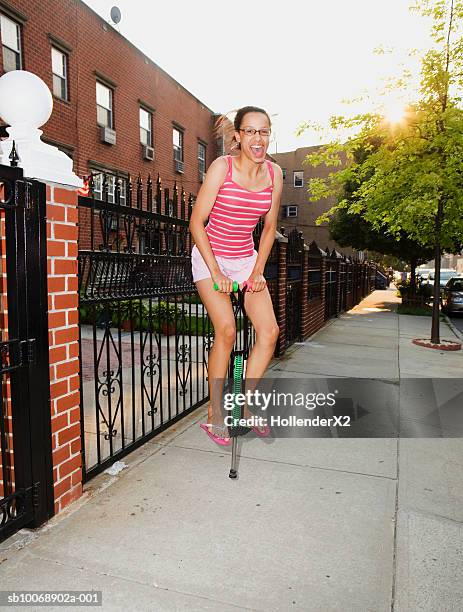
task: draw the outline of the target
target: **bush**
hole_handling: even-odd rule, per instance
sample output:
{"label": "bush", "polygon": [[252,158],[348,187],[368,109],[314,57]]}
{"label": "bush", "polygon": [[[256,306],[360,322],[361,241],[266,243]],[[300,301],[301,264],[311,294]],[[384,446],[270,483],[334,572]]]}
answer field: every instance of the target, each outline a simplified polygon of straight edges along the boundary
{"label": "bush", "polygon": [[402,298],[402,304],[411,304],[426,305],[432,300],[432,287],[426,284],[419,284],[415,287],[411,285],[409,281],[396,283],[398,289],[397,296]]}
{"label": "bush", "polygon": [[[150,311],[149,300],[143,300],[140,305],[139,300],[121,300],[119,301],[109,301],[105,303],[97,303],[80,307],[80,322],[91,324],[95,322],[97,326],[103,326],[109,322],[116,328],[122,327],[123,321],[132,321],[132,329],[145,331],[162,332],[163,323],[175,324],[176,333],[196,335],[214,334],[214,327],[207,316],[188,315],[188,308],[180,308],[179,303],[162,301],[153,304]],[[242,330],[243,322],[240,317],[237,322],[237,329]]]}
{"label": "bush", "polygon": [[[413,306],[409,305],[399,304],[397,308],[397,313],[403,315],[426,316],[432,316],[432,307],[428,306]],[[440,313],[440,319],[445,319]]]}
{"label": "bush", "polygon": [[107,304],[96,303],[94,304],[89,304],[79,307],[79,317],[80,323],[84,323],[93,324],[94,320],[97,325],[99,325],[102,319],[107,318],[109,309],[109,317],[111,317],[111,310]]}
{"label": "bush", "polygon": [[199,294],[195,294],[186,296],[182,296],[181,298],[185,303],[198,304],[202,304]]}
{"label": "bush", "polygon": [[178,307],[175,303],[171,303],[167,304],[167,302],[161,301],[151,308],[151,313],[148,307],[144,307],[145,309],[144,316],[147,317],[151,316],[154,320],[166,321],[172,323],[177,321],[180,317],[182,313],[182,309]]}

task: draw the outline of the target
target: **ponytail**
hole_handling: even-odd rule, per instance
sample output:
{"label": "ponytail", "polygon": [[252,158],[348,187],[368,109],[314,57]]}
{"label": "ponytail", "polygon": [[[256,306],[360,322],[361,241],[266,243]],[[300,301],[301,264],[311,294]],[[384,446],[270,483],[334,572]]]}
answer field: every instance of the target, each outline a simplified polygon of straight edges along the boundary
{"label": "ponytail", "polygon": [[229,117],[230,114],[238,112],[235,110],[218,116],[214,124],[213,131],[213,135],[215,139],[223,138],[224,146],[224,151],[232,150],[235,149],[237,144],[234,135],[234,125],[233,121]]}

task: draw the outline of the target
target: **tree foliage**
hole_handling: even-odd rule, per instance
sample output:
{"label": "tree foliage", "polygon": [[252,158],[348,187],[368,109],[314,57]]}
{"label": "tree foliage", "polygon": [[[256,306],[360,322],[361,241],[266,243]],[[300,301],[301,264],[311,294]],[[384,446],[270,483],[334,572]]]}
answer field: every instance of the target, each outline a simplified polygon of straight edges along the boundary
{"label": "tree foliage", "polygon": [[[429,0],[413,7],[434,19],[433,31],[436,47],[425,53],[421,63],[420,99],[409,104],[403,121],[392,126],[379,112],[362,114],[349,118],[340,116],[330,117],[329,124],[332,129],[357,128],[357,133],[343,142],[333,141],[306,159],[313,167],[322,164],[336,168],[325,178],[316,178],[309,181],[310,200],[315,201],[323,197],[338,195],[338,203],[319,219],[319,223],[326,221],[338,210],[344,208],[353,213],[359,213],[379,231],[386,227],[389,233],[399,238],[405,233],[420,244],[434,246],[438,238],[444,248],[453,249],[455,236],[463,230],[463,114],[460,95],[463,88],[463,37],[458,35],[463,17],[463,1],[450,2]],[[435,231],[435,220],[439,201],[445,206],[439,237]],[[444,35],[449,16],[449,4],[453,5],[452,24],[454,43],[450,34]],[[350,184],[358,185],[349,199],[344,197],[344,187]],[[342,157],[347,159],[347,166],[342,167]]]}
{"label": "tree foliage", "polygon": [[[433,47],[421,56],[420,84],[418,96],[408,104],[403,120],[393,125],[377,111],[350,117],[332,116],[329,122],[330,129],[340,130],[353,129],[355,133],[344,140],[336,139],[306,159],[313,167],[323,164],[334,168],[326,178],[319,178],[309,181],[310,200],[315,200],[334,195],[338,196],[336,205],[318,219],[318,224],[326,221],[343,209],[350,214],[359,215],[379,233],[385,232],[400,242],[405,237],[427,248],[435,247],[436,273],[439,267],[441,249],[454,252],[460,248],[460,237],[463,233],[463,111],[461,107],[463,86],[463,0],[422,0],[410,8],[432,19]],[[407,87],[406,75],[395,83],[396,88]],[[347,161],[345,167],[340,163],[343,158]],[[307,123],[299,131],[306,129]]]}
{"label": "tree foliage", "polygon": [[385,255],[389,255],[408,262],[414,262],[414,266],[427,262],[432,256],[434,250],[430,247],[424,247],[404,234],[398,239],[383,230],[377,230],[359,214],[350,214],[344,209],[340,209],[330,218],[329,229],[332,238],[342,247],[350,246],[358,250],[366,250]]}

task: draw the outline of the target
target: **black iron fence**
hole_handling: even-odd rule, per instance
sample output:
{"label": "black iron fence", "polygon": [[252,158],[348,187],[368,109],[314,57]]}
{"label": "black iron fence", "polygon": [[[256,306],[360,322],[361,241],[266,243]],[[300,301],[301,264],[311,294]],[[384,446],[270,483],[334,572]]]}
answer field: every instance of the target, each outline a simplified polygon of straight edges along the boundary
{"label": "black iron fence", "polygon": [[304,253],[304,242],[303,233],[294,228],[288,235],[287,258],[286,308],[286,329],[285,340],[286,346],[302,339],[301,335],[302,331],[301,320],[302,314],[300,305],[302,301],[302,280]]}
{"label": "black iron fence", "polygon": [[[188,226],[194,198],[174,186],[172,190],[162,188],[159,176],[154,189],[150,177],[145,186],[139,177],[134,187],[130,179],[126,182],[123,195],[117,178],[111,203],[103,176],[100,200],[95,197],[90,178],[90,196],[79,198],[79,213],[90,233],[79,236],[79,285],[81,381],[81,421],[83,425],[84,480],[86,480],[192,411],[208,399],[207,369],[209,352],[212,346],[214,330],[192,280],[190,255],[192,246]],[[243,326],[238,316],[237,349],[243,344]],[[248,330],[251,347],[255,337],[251,325]]]}
{"label": "black iron fence", "polygon": [[81,408],[84,437],[84,478],[88,479],[204,402],[207,397],[207,355],[212,343],[213,330],[192,282],[190,258],[191,246],[188,223],[194,197],[176,188],[163,190],[159,177],[154,189],[150,178],[144,186],[139,177],[134,188],[129,178],[122,199],[119,181],[115,185],[113,202],[109,202],[106,181],[103,177],[101,193],[103,199],[95,199],[90,179],[90,197],[79,197],[80,213],[90,231],[90,240],[85,249],[85,237],[79,238],[79,265],[81,386]]}
{"label": "black iron fence", "polygon": [[338,271],[337,260],[335,252],[331,252],[327,249],[326,251],[327,255],[325,260],[326,264],[325,271],[325,319],[331,318],[333,316],[337,313],[337,287],[338,277],[337,279]]}
{"label": "black iron fence", "polygon": [[325,252],[317,246],[315,242],[312,242],[309,247],[308,256],[308,293],[307,298],[309,303],[316,303],[321,301],[322,297],[322,273],[323,275],[322,266],[322,257],[326,256]]}

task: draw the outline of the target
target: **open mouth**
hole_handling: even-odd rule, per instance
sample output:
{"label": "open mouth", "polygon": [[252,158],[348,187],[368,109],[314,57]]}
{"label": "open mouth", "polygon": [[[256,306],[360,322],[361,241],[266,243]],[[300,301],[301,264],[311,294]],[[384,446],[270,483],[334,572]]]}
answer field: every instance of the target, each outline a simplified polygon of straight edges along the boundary
{"label": "open mouth", "polygon": [[264,152],[264,147],[262,146],[251,146],[251,149],[254,155],[258,157],[259,157],[263,156]]}

